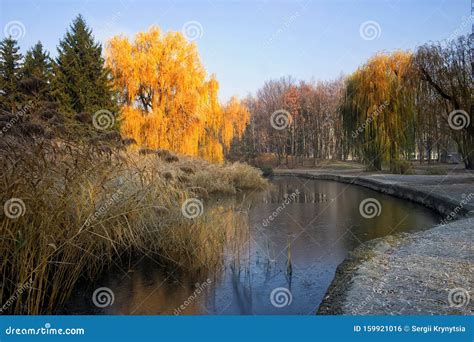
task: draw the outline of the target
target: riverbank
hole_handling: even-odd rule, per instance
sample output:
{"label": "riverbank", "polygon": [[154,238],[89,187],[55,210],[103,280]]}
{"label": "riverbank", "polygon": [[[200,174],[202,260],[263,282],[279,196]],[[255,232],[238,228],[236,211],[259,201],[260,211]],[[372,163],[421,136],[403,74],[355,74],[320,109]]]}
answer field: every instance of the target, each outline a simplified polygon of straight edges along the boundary
{"label": "riverbank", "polygon": [[[439,225],[426,231],[410,234],[401,234],[374,240],[359,247],[340,265],[319,309],[317,314],[375,315],[380,314],[468,314],[473,312],[473,302],[468,302],[474,288],[472,273],[474,269],[473,231],[474,221],[474,176],[465,173],[446,176],[406,175],[379,174],[350,170],[276,170],[274,175],[290,175],[304,178],[332,180],[366,187],[374,190],[418,203],[437,211],[445,218]],[[461,300],[461,305],[456,308],[456,300]],[[459,295],[454,295],[456,288]]]}
{"label": "riverbank", "polygon": [[[261,177],[260,171],[245,164],[213,164],[200,159],[175,154],[166,150],[127,149],[120,142],[86,143],[80,140],[48,139],[30,139],[8,136],[2,139],[0,146],[0,163],[5,171],[1,176],[4,187],[1,197],[4,208],[0,223],[0,249],[2,253],[0,264],[0,303],[8,303],[0,308],[0,312],[20,314],[46,314],[54,311],[66,301],[78,280],[93,281],[105,269],[111,265],[120,265],[122,260],[129,260],[134,256],[149,256],[162,266],[190,270],[208,269],[219,266],[224,245],[235,227],[222,220],[222,214],[207,211],[206,200],[214,194],[225,195],[266,187],[268,182]],[[23,290],[28,283],[28,291]]]}

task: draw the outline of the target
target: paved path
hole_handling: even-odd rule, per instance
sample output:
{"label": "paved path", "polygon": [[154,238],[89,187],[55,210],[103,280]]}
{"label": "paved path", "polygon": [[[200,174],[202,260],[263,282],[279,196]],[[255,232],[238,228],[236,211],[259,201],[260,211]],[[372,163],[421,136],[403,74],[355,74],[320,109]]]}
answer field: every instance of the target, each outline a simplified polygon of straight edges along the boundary
{"label": "paved path", "polygon": [[338,268],[334,279],[319,309],[318,314],[378,315],[376,314],[474,314],[474,176],[469,174],[431,176],[419,175],[385,175],[351,171],[285,170],[276,170],[275,175],[295,175],[307,178],[334,180],[366,187],[425,205],[445,215],[444,224],[425,231],[411,234],[405,233],[374,240],[356,249]]}

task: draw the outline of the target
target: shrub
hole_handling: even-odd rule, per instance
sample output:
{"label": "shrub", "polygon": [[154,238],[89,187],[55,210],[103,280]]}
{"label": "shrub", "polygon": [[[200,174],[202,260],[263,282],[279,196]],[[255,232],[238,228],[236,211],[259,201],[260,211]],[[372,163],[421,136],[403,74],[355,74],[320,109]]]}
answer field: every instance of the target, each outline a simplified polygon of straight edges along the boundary
{"label": "shrub", "polygon": [[273,168],[269,165],[264,165],[260,167],[261,172],[262,170],[262,174],[264,177],[268,177],[273,175]]}
{"label": "shrub", "polygon": [[429,175],[445,175],[447,174],[446,170],[440,167],[430,167],[426,169],[426,174]]}
{"label": "shrub", "polygon": [[401,160],[395,160],[390,163],[390,171],[395,174],[413,174],[413,169],[411,163],[407,161]]}

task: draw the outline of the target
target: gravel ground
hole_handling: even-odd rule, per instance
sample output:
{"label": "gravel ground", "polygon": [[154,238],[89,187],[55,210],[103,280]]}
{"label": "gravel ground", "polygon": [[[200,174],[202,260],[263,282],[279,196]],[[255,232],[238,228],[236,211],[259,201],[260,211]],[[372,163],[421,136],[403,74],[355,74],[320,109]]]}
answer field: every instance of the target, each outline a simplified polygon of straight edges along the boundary
{"label": "gravel ground", "polygon": [[469,218],[425,231],[411,234],[402,234],[374,240],[367,246],[356,249],[346,261],[339,267],[334,280],[319,310],[319,314],[374,315],[444,315],[449,314],[468,315],[474,313],[474,218]]}

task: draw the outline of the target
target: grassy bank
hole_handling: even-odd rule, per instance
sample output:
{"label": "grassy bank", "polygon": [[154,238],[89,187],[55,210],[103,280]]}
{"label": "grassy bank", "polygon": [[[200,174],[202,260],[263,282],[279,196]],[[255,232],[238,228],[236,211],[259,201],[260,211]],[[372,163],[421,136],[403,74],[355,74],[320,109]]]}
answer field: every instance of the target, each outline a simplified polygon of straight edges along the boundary
{"label": "grassy bank", "polygon": [[128,151],[122,147],[99,144],[87,144],[58,139],[53,140],[41,139],[29,140],[11,137],[3,137],[0,148],[0,161],[2,169],[2,201],[5,205],[0,227],[1,236],[0,245],[2,257],[0,264],[0,303],[8,303],[3,312],[36,314],[50,312],[61,306],[68,297],[77,281],[82,278],[93,279],[103,268],[122,257],[134,253],[151,255],[165,264],[172,264],[187,269],[211,268],[219,265],[221,252],[229,230],[226,223],[212,217],[205,207],[205,198],[215,193],[232,194],[245,189],[264,188],[267,184],[256,169],[239,163],[219,165],[172,154],[166,151]]}

